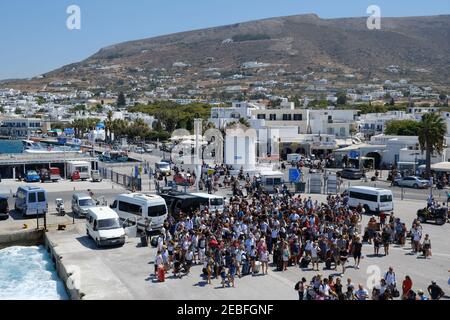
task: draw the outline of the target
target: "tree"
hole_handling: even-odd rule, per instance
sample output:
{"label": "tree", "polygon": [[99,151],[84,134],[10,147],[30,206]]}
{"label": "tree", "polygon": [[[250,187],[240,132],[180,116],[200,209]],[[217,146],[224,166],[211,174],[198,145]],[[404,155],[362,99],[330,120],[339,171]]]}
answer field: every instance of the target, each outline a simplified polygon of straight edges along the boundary
{"label": "tree", "polygon": [[0,113],[4,113],[5,111],[4,106],[0,106]]}
{"label": "tree", "polygon": [[337,96],[337,105],[346,105],[347,103],[347,95],[344,93],[338,93]]}
{"label": "tree", "polygon": [[447,130],[447,126],[443,118],[439,115],[435,113],[426,113],[422,118],[420,123],[418,135],[421,151],[426,153],[426,175],[429,179],[431,172],[431,155],[435,152],[441,154],[444,148],[445,141],[445,137]]}
{"label": "tree", "polygon": [[126,100],[125,96],[123,92],[120,92],[117,99],[117,105],[118,107],[122,107],[126,106]]}
{"label": "tree", "polygon": [[109,140],[110,142],[112,134],[111,136],[112,121],[113,123],[112,119],[114,114],[112,110],[109,110],[107,113],[107,118],[105,122],[105,128],[106,138],[108,142]]}
{"label": "tree", "polygon": [[419,122],[412,120],[392,120],[387,123],[386,128],[384,132],[387,135],[410,136],[418,136],[419,132],[420,122]]}
{"label": "tree", "polygon": [[21,108],[16,108],[14,112],[15,114],[20,115],[24,112],[23,111]]}

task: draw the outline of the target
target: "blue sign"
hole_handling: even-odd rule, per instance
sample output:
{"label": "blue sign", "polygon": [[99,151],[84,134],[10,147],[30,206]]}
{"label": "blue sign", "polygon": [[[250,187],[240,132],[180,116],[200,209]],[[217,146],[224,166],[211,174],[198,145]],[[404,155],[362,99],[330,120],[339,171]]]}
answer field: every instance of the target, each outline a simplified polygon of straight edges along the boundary
{"label": "blue sign", "polygon": [[67,138],[63,138],[59,137],[57,140],[59,145],[65,145],[67,142]]}
{"label": "blue sign", "polygon": [[301,171],[295,168],[291,168],[290,170],[289,168],[289,182],[296,182],[300,181],[301,175]]}
{"label": "blue sign", "polygon": [[64,131],[65,134],[68,135],[74,135],[75,133],[75,132],[74,128],[65,128]]}
{"label": "blue sign", "polygon": [[349,154],[349,158],[354,159],[358,159],[360,155],[358,151],[350,151]]}

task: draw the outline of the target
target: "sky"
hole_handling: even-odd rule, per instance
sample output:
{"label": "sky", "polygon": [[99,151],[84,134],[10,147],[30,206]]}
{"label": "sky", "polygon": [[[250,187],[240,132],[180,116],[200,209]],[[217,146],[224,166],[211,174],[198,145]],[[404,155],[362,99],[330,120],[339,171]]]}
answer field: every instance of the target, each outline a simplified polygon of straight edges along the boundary
{"label": "sky", "polygon": [[[35,76],[52,70],[67,64],[77,62],[85,59],[105,46],[122,42],[178,32],[230,24],[252,20],[281,16],[309,13],[314,13],[323,18],[355,17],[368,16],[367,9],[369,5],[379,5],[382,16],[393,17],[450,14],[450,0],[444,0],[277,0],[110,0],[0,0],[0,79],[23,78]],[[78,5],[81,11],[81,30],[69,30],[65,24],[70,15],[66,12],[69,5]]]}

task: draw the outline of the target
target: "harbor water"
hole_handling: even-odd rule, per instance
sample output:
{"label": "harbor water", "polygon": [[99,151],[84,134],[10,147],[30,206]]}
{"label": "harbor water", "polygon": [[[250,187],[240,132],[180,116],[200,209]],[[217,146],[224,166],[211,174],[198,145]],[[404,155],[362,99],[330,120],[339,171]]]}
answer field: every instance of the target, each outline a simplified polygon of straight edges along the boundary
{"label": "harbor water", "polygon": [[69,298],[65,290],[64,283],[59,279],[55,268],[49,255],[43,246],[37,247],[10,247],[0,251],[0,300],[68,300]]}
{"label": "harbor water", "polygon": [[20,140],[0,140],[0,154],[17,154],[22,153],[23,150],[22,143]]}

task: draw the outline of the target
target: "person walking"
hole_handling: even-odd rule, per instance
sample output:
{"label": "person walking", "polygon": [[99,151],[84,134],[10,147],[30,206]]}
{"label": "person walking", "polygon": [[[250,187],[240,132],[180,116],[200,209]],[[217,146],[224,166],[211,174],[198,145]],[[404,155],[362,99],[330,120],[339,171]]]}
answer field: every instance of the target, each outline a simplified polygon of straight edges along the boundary
{"label": "person walking", "polygon": [[432,256],[431,249],[431,241],[429,235],[430,234],[426,234],[422,244],[423,256],[424,254],[425,259],[427,259]]}
{"label": "person walking", "polygon": [[304,300],[304,294],[306,287],[305,289],[305,284],[307,281],[304,277],[295,285],[295,289],[298,293],[299,299],[300,301]]}
{"label": "person walking", "polygon": [[348,259],[348,251],[346,246],[340,250],[340,263],[342,266],[342,276],[344,276],[346,268],[346,266],[345,266]]}
{"label": "person walking", "polygon": [[354,267],[356,268],[354,269],[359,269],[359,266],[361,258],[362,246],[362,242],[360,241],[360,237],[357,236],[353,242],[352,243],[352,252],[355,263]]}

